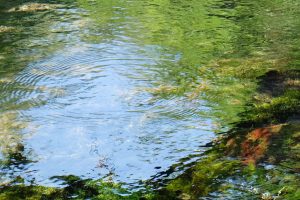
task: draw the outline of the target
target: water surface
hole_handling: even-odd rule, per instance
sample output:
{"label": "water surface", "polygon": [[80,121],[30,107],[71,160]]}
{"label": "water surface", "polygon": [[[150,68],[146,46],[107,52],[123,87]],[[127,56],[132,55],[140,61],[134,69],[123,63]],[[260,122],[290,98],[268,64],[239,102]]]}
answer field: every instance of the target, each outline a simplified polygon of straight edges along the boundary
{"label": "water surface", "polygon": [[[6,12],[11,8],[4,7],[1,13],[0,24],[13,30],[0,33],[0,107],[2,178],[4,182],[19,176],[25,179],[27,183],[33,182],[42,185],[58,186],[56,182],[50,178],[54,176],[73,175],[92,179],[108,178],[118,182],[137,184],[142,180],[146,180],[188,157],[192,157],[207,149],[202,146],[216,138],[214,133],[228,130],[239,118],[237,114],[245,109],[245,103],[251,98],[256,88],[256,82],[250,79],[226,75],[234,72],[234,67],[246,63],[244,69],[253,62],[265,67],[264,59],[271,60],[266,68],[270,67],[273,62],[290,58],[291,66],[296,67],[300,64],[292,59],[299,55],[289,49],[296,48],[299,25],[294,17],[299,12],[290,1],[283,2],[283,7],[273,8],[276,4],[271,1],[264,2],[208,1],[108,1],[104,0],[92,1],[79,0],[72,3],[65,1],[56,1],[52,9],[37,12],[21,11]],[[218,72],[211,70],[223,66],[233,66],[232,71]],[[282,15],[280,9],[290,9]],[[256,73],[263,73],[264,69],[260,70]]]}

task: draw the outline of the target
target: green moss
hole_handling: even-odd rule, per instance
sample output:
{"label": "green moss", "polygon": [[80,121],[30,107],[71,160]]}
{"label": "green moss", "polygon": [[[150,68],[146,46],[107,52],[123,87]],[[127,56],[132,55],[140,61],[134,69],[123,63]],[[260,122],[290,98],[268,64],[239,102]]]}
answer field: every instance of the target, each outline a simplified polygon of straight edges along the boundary
{"label": "green moss", "polygon": [[300,91],[296,90],[288,90],[281,96],[272,99],[268,102],[253,105],[255,106],[255,107],[242,114],[242,115],[246,122],[254,124],[280,123],[285,121],[289,118],[291,118],[294,116],[299,115],[300,106],[299,102],[300,96]]}
{"label": "green moss", "polygon": [[62,193],[59,189],[43,187],[41,186],[31,186],[20,185],[16,186],[12,186],[6,187],[0,189],[0,199],[3,200],[21,200],[26,199],[30,200],[43,199],[64,199],[61,197],[63,197]]}
{"label": "green moss", "polygon": [[33,185],[29,186],[22,184],[18,184],[3,186],[0,189],[0,199],[11,200],[21,200],[26,199],[30,200],[43,199],[53,199],[57,200],[62,199],[82,199],[105,200],[137,200],[142,198],[145,199],[152,199],[154,195],[150,192],[146,193],[138,192],[130,192],[119,184],[104,181],[100,180],[83,180],[78,177],[74,176],[66,176],[62,177],[56,177],[64,181],[65,187],[61,188],[38,186]]}
{"label": "green moss", "polygon": [[[165,199],[178,198],[196,199],[202,196],[208,196],[214,193],[215,197],[232,198],[232,192],[241,195],[236,198],[257,199],[298,199],[300,194],[299,185],[300,178],[297,172],[299,171],[300,147],[298,143],[300,135],[299,130],[299,123],[293,120],[293,117],[299,116],[299,102],[300,92],[294,88],[286,88],[281,95],[272,98],[269,95],[267,101],[263,100],[258,101],[250,106],[249,109],[241,114],[243,120],[235,125],[235,128],[230,131],[227,136],[223,137],[213,146],[211,150],[205,153],[195,166],[188,170],[183,174],[173,180],[163,189],[157,194],[159,198]],[[258,163],[252,163],[243,166],[242,161],[243,148],[241,146],[249,137],[257,137],[258,143],[253,145],[259,145],[261,139],[265,145]],[[294,76],[287,71],[286,76]],[[228,179],[237,180],[234,182],[228,182]],[[247,183],[248,185],[241,187],[242,183]],[[255,129],[263,131],[255,133]],[[284,122],[286,124],[273,125]],[[229,159],[229,155],[234,156]],[[263,136],[267,138],[259,138]],[[255,152],[258,148],[254,148]],[[268,166],[272,166],[269,170]]]}
{"label": "green moss", "polygon": [[224,158],[220,158],[218,152],[210,152],[202,159],[192,168],[182,175],[170,182],[164,190],[159,194],[161,198],[174,197],[178,197],[181,195],[188,194],[192,200],[196,198],[196,197],[208,195],[210,192],[215,191],[221,188],[222,180],[226,177],[235,173],[238,166],[240,166],[240,162],[236,160],[232,160]]}

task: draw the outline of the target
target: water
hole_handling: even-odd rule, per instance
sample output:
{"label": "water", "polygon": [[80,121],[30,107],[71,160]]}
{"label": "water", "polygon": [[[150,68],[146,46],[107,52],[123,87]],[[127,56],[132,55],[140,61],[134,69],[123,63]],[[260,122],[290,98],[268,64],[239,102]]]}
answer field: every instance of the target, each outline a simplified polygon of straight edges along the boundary
{"label": "water", "polygon": [[[73,175],[83,178],[101,179],[109,177],[115,181],[130,184],[138,184],[142,180],[147,180],[185,158],[206,150],[203,146],[213,140],[216,132],[224,131],[231,127],[231,123],[239,120],[238,113],[244,110],[244,103],[250,99],[256,88],[256,82],[251,79],[241,81],[241,77],[227,76],[235,73],[234,69],[220,73],[210,69],[219,66],[236,66],[242,63],[246,66],[256,62],[265,66],[264,58],[275,62],[289,56],[292,67],[300,64],[292,58],[298,56],[289,49],[296,48],[298,24],[294,17],[299,12],[292,6],[299,4],[286,1],[281,9],[291,8],[287,13],[281,15],[272,1],[267,1],[262,5],[257,2],[250,3],[230,1],[112,1],[83,1],[79,0],[72,3],[58,0],[53,8],[37,12],[21,11],[4,12],[19,4],[3,8],[0,19],[0,24],[7,27],[12,27],[12,31],[0,32],[0,113],[0,140],[3,182],[20,176],[28,183],[33,182],[40,185],[57,186],[56,182],[50,178],[54,176]],[[256,14],[251,13],[256,9]]]}

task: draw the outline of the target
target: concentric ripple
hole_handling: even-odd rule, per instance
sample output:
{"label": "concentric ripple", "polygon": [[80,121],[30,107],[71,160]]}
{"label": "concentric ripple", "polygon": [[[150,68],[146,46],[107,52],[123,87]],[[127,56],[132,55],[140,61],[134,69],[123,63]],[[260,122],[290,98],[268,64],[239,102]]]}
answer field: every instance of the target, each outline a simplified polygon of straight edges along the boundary
{"label": "concentric ripple", "polygon": [[[18,130],[24,138],[20,141],[26,150],[22,153],[31,152],[27,156],[30,162],[24,170],[11,169],[13,176],[22,176],[27,180],[46,185],[55,185],[51,177],[69,174],[98,179],[110,174],[113,180],[128,183],[133,183],[148,179],[171,166],[181,159],[200,151],[200,145],[208,142],[215,136],[209,128],[211,121],[200,116],[200,111],[206,109],[203,102],[195,100],[192,101],[185,97],[175,96],[168,98],[154,99],[153,95],[144,88],[153,88],[160,81],[158,77],[161,69],[168,71],[163,65],[178,65],[178,52],[174,54],[166,49],[162,51],[160,46],[135,43],[133,38],[125,34],[123,29],[127,29],[133,22],[129,21],[127,26],[119,26],[120,24],[110,24],[113,28],[110,39],[88,42],[87,38],[92,36],[99,25],[97,21],[85,23],[78,23],[78,17],[71,18],[59,24],[56,20],[53,26],[49,26],[48,38],[57,38],[57,42],[61,41],[62,36],[65,45],[53,50],[50,43],[51,51],[46,55],[24,64],[24,68],[12,76],[11,80],[0,82],[1,97],[0,102],[3,106],[1,110],[20,110],[20,115],[16,119],[27,121],[26,125]],[[71,30],[62,33],[53,29],[64,29],[65,25],[72,24]],[[80,14],[81,10],[70,9],[69,15]],[[76,19],[76,23],[72,23],[72,19]],[[201,125],[206,123],[207,127]]]}

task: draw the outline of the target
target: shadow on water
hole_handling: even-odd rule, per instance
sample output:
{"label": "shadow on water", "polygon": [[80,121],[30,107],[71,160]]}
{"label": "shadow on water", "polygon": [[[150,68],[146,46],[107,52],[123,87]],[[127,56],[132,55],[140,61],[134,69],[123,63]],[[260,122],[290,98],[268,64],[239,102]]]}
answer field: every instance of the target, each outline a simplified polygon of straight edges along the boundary
{"label": "shadow on water", "polygon": [[1,172],[0,199],[225,199],[299,199],[299,51],[299,3],[288,1],[198,1],[118,1],[33,1],[0,1],[0,124]]}

